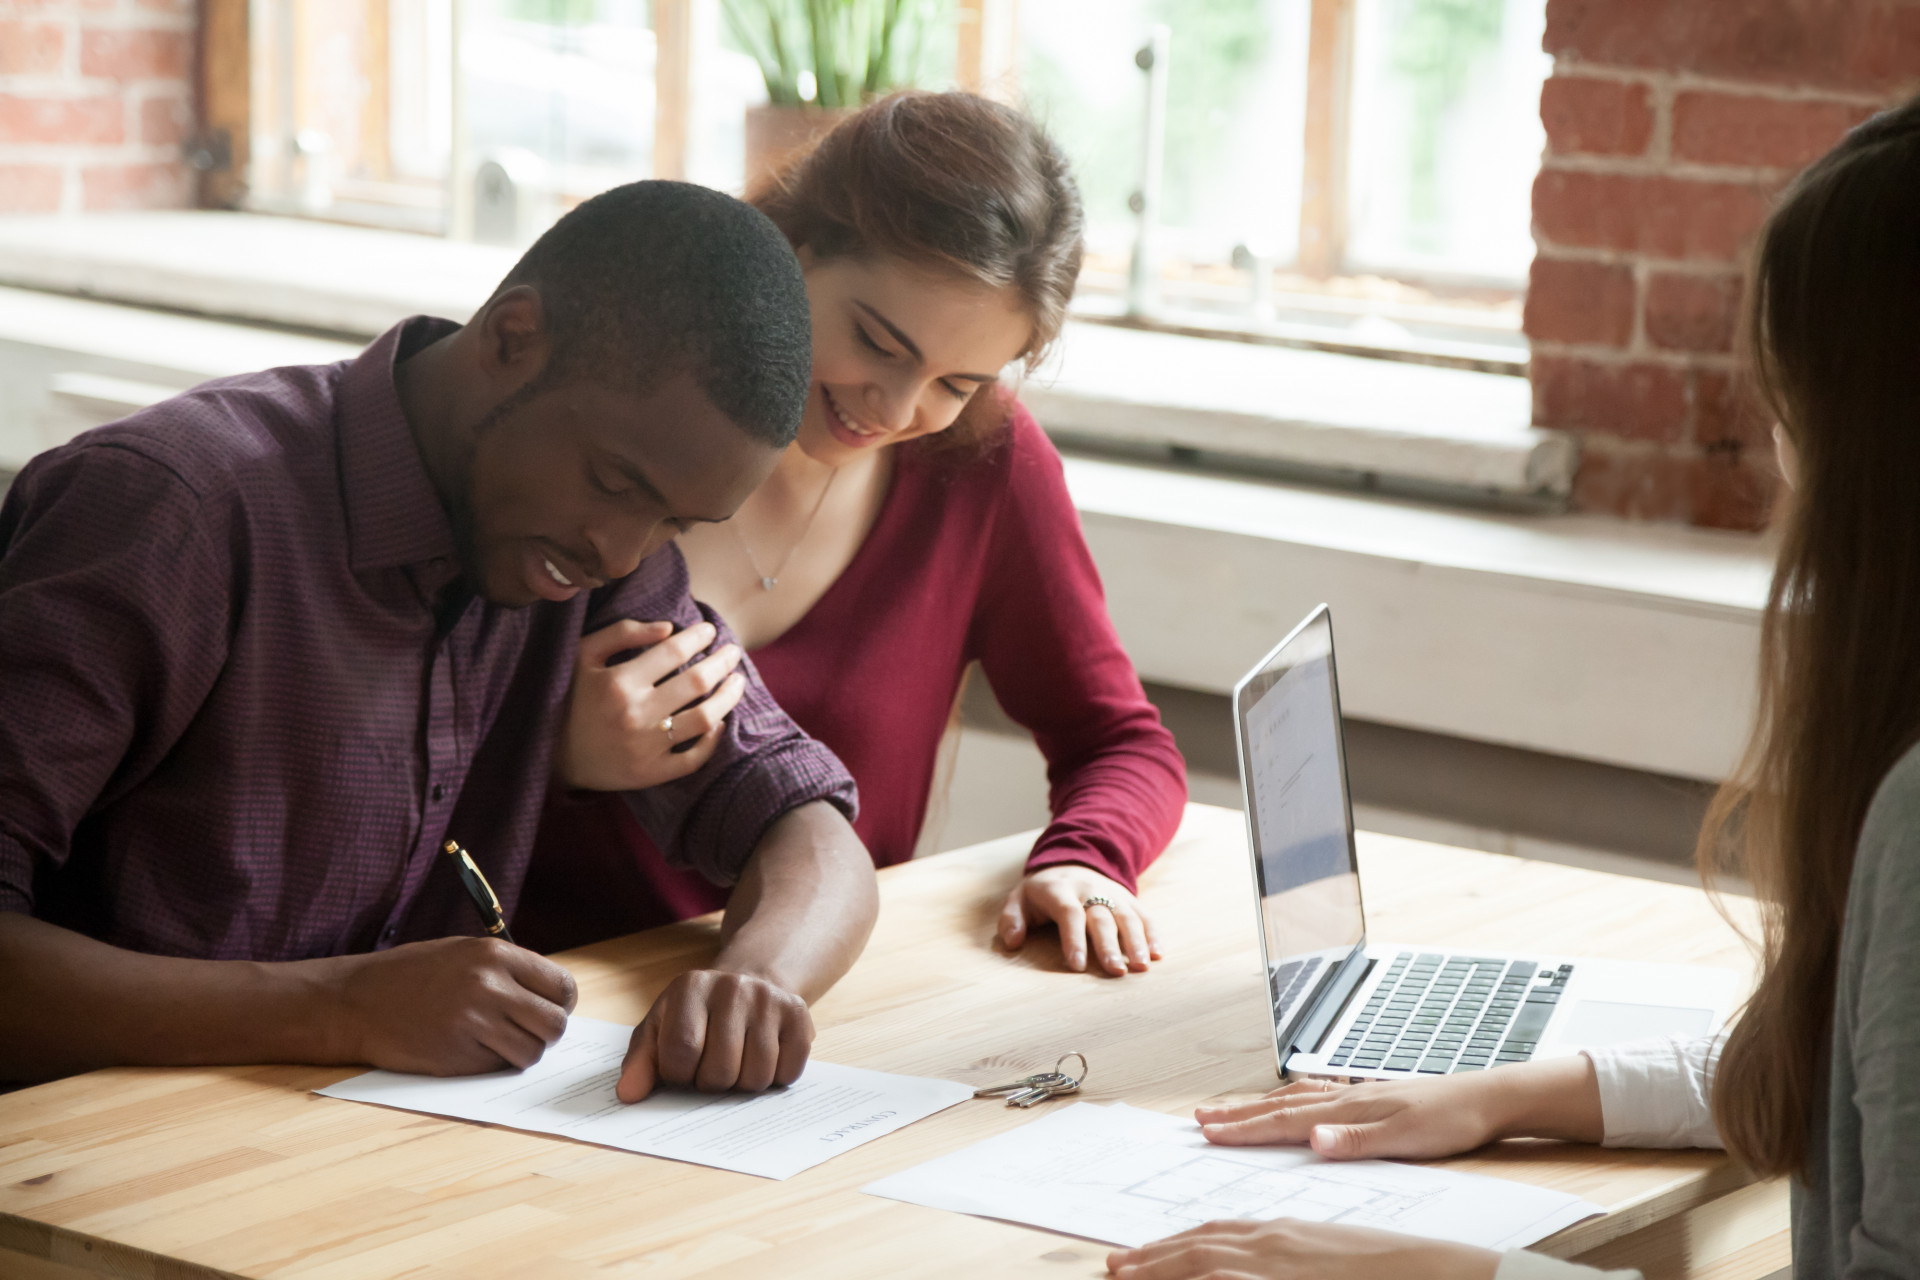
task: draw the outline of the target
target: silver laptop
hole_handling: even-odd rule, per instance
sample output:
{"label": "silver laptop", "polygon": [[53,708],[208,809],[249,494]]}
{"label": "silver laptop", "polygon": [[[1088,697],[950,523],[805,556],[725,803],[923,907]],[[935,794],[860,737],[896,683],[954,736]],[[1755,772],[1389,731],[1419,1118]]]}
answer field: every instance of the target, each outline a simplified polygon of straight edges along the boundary
{"label": "silver laptop", "polygon": [[1347,780],[1330,612],[1322,604],[1238,683],[1234,695],[1239,760],[1278,1068],[1283,1076],[1359,1080],[1471,1071],[1640,1038],[1705,1034],[1720,1029],[1741,994],[1737,974],[1712,968],[1370,942],[1366,934]]}

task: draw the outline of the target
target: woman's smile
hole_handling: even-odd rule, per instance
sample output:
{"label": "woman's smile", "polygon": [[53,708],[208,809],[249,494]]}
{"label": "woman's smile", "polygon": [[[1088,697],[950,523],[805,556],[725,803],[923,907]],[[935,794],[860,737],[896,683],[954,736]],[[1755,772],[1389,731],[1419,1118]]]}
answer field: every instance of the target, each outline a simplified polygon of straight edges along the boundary
{"label": "woman's smile", "polygon": [[884,430],[860,424],[843,408],[827,386],[823,383],[820,388],[828,413],[828,429],[839,442],[850,447],[859,448],[870,447],[888,438],[892,434]]}

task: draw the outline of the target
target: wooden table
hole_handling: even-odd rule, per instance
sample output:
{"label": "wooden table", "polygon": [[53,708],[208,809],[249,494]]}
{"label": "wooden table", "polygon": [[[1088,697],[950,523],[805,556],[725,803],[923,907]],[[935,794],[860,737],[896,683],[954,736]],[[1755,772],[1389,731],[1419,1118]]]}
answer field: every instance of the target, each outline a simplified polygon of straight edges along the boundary
{"label": "wooden table", "polygon": [[[932,1276],[1077,1278],[1103,1275],[1104,1247],[1042,1231],[864,1196],[860,1185],[1032,1119],[993,1102],[966,1103],[781,1183],[567,1141],[318,1097],[310,1092],[353,1071],[284,1067],[108,1070],[0,1096],[0,1276],[20,1280],[104,1274],[153,1280],[230,1275],[315,1280],[404,1276],[418,1280],[646,1275],[651,1280]],[[1085,1098],[1184,1113],[1200,1102],[1274,1086],[1242,821],[1237,812],[1193,805],[1177,840],[1144,884],[1168,957],[1150,973],[1114,980],[1064,972],[1050,936],[1011,959],[988,948],[999,903],[1031,838],[1011,838],[883,871],[881,923],[861,963],[816,1009],[818,1056],[837,1062],[986,1084],[1043,1066],[1073,1048],[1092,1061]],[[1697,890],[1379,836],[1362,836],[1363,879],[1374,936],[1384,939],[1748,966],[1744,947]],[[1765,1276],[1787,1264],[1784,1190],[1751,1179],[1719,1153],[1610,1152],[1545,1143],[1510,1143],[1451,1164],[1575,1192],[1611,1210],[1546,1242],[1547,1252],[1666,1275]],[[718,929],[708,918],[570,952],[585,1014],[633,1023],[669,978],[712,953]]]}

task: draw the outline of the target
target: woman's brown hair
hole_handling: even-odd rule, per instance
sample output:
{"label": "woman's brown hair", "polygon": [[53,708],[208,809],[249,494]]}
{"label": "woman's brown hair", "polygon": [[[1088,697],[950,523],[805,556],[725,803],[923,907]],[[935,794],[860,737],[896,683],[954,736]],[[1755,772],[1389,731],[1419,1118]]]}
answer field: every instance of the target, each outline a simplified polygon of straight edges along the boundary
{"label": "woman's brown hair", "polygon": [[[883,97],[849,117],[747,199],[772,219],[796,249],[806,246],[817,260],[880,254],[998,288],[1017,289],[1032,322],[1032,335],[1020,355],[1032,369],[1060,332],[1082,263],[1084,218],[1081,201],[1065,156],[1039,125],[1023,112],[975,94],[906,92]],[[1000,395],[975,395],[943,442],[964,448],[978,445],[1004,422],[1006,402]]]}
{"label": "woman's brown hair", "polygon": [[1890,768],[1920,736],[1920,99],[1864,123],[1798,179],[1763,229],[1749,291],[1748,336],[1758,382],[1798,455],[1794,487],[1782,510],[1781,545],[1761,631],[1759,719],[1741,766],[1716,798],[1701,836],[1699,856],[1708,877],[1732,864],[1746,870],[1761,901],[1763,975],[1724,1048],[1713,1090],[1713,1113],[1727,1147],[1760,1174],[1807,1172],[1811,1128],[1826,1077],[1841,934],[1856,847],[1872,797]]}

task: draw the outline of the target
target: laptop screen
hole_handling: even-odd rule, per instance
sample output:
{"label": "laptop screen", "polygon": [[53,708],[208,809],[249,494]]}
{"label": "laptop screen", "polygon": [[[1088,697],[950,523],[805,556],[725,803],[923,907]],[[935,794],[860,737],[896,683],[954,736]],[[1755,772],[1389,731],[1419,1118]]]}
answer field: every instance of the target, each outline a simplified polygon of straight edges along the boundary
{"label": "laptop screen", "polygon": [[1355,948],[1364,944],[1364,927],[1344,763],[1330,616],[1323,605],[1241,682],[1235,693],[1244,799],[1248,806],[1264,948],[1276,1034],[1284,1051],[1324,987]]}

